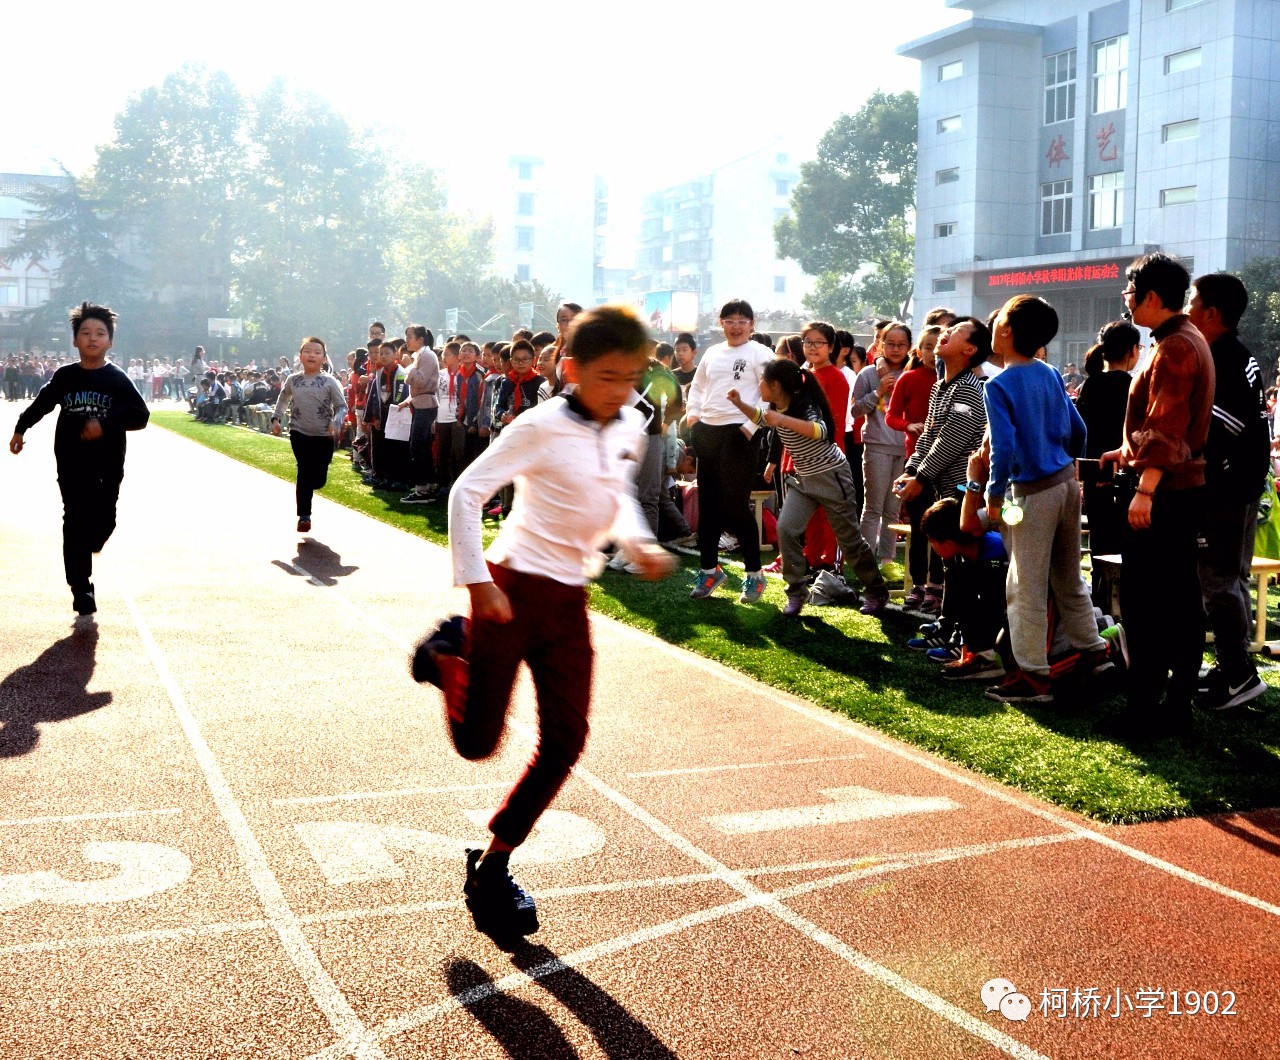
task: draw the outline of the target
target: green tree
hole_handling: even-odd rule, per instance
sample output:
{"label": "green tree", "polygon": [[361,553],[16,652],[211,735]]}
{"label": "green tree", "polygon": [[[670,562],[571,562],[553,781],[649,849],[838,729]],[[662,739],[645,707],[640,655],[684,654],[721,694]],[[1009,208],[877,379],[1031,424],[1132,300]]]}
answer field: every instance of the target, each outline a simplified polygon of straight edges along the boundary
{"label": "green tree", "polygon": [[106,304],[125,314],[130,314],[136,271],[123,261],[118,250],[120,243],[115,217],[95,193],[90,182],[74,176],[62,166],[63,179],[34,185],[26,200],[33,209],[21,236],[7,248],[1,259],[8,265],[20,262],[57,262],[50,301],[24,312],[23,323],[26,339],[44,344],[50,335],[66,332],[68,307],[85,299]]}
{"label": "green tree", "polygon": [[1263,369],[1265,386],[1270,386],[1274,379],[1280,347],[1280,257],[1253,259],[1239,271],[1249,295],[1249,306],[1241,320],[1239,331],[1241,340],[1256,357]]}
{"label": "green tree", "polygon": [[251,159],[238,192],[241,214],[237,243],[232,258],[234,269],[232,297],[234,314],[244,318],[248,335],[288,351],[305,335],[316,334],[336,343],[385,309],[391,267],[388,258],[394,226],[389,207],[389,186],[381,159],[366,149],[346,120],[317,97],[298,94],[278,79],[253,101],[247,133]]}
{"label": "green tree", "polygon": [[412,167],[398,174],[392,190],[391,209],[396,221],[389,248],[390,269],[388,302],[400,320],[424,323],[436,329],[443,320],[447,308],[466,308],[474,316],[471,306],[488,287],[487,271],[492,258],[493,226],[454,214],[447,209],[447,194],[436,172],[424,167]]}
{"label": "green tree", "polygon": [[792,211],[775,224],[775,240],[779,256],[796,260],[807,273],[824,278],[805,307],[817,312],[818,305],[865,307],[866,314],[900,315],[912,292],[914,242],[907,218],[914,205],[916,179],[917,96],[910,91],[891,95],[876,91],[856,114],[840,116],[820,141],[816,160],[801,164],[801,178],[791,195]]}
{"label": "green tree", "polygon": [[99,150],[93,174],[94,188],[116,213],[129,260],[137,266],[140,285],[146,297],[143,311],[158,342],[168,341],[175,326],[188,338],[203,331],[206,316],[226,316],[231,254],[237,231],[236,189],[242,182],[247,158],[242,132],[245,110],[243,98],[225,72],[209,73],[199,66],[186,66],[130,100],[116,119],[113,140]]}

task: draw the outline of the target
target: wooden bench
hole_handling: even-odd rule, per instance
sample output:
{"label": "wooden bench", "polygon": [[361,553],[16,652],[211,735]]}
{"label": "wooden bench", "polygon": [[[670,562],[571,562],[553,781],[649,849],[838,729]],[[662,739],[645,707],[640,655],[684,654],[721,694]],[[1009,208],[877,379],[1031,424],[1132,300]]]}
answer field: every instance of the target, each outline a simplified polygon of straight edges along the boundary
{"label": "wooden bench", "polygon": [[764,507],[764,501],[776,495],[773,489],[751,491],[750,500],[756,525],[759,542],[762,551],[772,551],[774,546],[766,542],[764,535],[762,514]]}
{"label": "wooden bench", "polygon": [[[1255,582],[1256,592],[1254,638],[1248,647],[1248,651],[1268,655],[1280,652],[1280,641],[1266,641],[1266,618],[1269,578],[1280,574],[1280,560],[1254,556],[1251,562],[1250,573]],[[1093,578],[1106,577],[1109,583],[1110,614],[1118,621],[1122,621],[1119,591],[1122,562],[1121,555],[1093,556]],[[1207,634],[1207,641],[1212,641],[1212,632]]]}

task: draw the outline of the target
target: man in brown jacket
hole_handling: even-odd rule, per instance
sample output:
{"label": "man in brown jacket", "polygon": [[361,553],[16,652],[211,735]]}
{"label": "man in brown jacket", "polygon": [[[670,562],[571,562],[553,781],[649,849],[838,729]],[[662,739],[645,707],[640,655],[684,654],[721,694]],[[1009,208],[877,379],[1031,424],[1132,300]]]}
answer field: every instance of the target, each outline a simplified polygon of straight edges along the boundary
{"label": "man in brown jacket", "polygon": [[1207,342],[1183,312],[1191,277],[1183,266],[1163,253],[1152,253],[1136,260],[1126,270],[1125,302],[1135,324],[1150,329],[1154,344],[1149,360],[1136,374],[1129,390],[1122,447],[1100,458],[1132,473],[1133,493],[1122,551],[1121,604],[1129,655],[1127,711],[1111,734],[1140,742],[1188,734],[1204,644],[1203,610],[1197,570],[1197,537],[1205,490],[1205,454],[1215,390],[1214,362]]}

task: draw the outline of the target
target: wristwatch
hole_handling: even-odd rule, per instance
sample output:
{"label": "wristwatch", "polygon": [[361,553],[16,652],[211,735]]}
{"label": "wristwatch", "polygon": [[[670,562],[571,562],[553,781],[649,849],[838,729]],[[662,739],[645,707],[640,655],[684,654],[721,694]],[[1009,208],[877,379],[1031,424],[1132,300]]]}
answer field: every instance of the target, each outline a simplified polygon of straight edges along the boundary
{"label": "wristwatch", "polygon": [[985,485],[977,481],[971,480],[963,488],[968,492],[981,494],[984,491]]}

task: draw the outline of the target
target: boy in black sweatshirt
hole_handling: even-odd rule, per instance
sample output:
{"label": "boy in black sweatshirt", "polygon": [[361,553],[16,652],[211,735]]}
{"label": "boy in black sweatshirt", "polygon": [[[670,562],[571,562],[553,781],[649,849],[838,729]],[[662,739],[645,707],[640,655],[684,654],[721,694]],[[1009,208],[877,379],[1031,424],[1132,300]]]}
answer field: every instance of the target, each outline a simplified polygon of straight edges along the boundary
{"label": "boy in black sweatshirt", "polygon": [[69,314],[74,345],[80,356],[80,363],[61,366],[40,390],[32,403],[19,417],[9,448],[15,456],[22,451],[24,433],[53,409],[60,406],[54,441],[59,486],[64,502],[63,553],[66,578],[72,590],[74,609],[82,616],[96,612],[92,575],[92,554],[100,551],[115,528],[116,508],[126,452],[125,431],[145,428],[150,415],[146,404],[123,370],[106,360],[114,338],[115,313],[107,307],[84,302]]}

